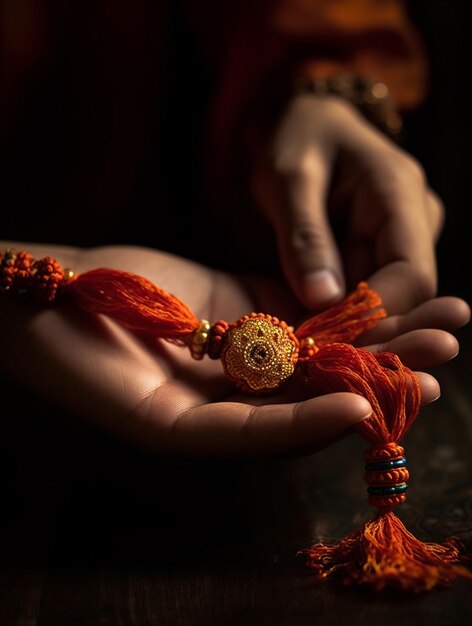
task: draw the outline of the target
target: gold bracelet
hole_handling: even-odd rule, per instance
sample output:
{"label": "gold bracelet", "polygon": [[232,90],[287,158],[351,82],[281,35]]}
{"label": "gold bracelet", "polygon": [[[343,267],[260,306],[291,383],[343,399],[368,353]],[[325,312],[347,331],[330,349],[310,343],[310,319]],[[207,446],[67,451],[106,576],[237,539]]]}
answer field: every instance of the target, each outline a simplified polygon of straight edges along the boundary
{"label": "gold bracelet", "polygon": [[339,74],[326,78],[308,79],[310,78],[299,79],[295,84],[295,93],[309,93],[321,96],[337,95],[349,101],[370,121],[381,130],[396,140],[400,138],[403,126],[403,120],[397,110],[391,93],[387,85],[381,81],[353,74]]}

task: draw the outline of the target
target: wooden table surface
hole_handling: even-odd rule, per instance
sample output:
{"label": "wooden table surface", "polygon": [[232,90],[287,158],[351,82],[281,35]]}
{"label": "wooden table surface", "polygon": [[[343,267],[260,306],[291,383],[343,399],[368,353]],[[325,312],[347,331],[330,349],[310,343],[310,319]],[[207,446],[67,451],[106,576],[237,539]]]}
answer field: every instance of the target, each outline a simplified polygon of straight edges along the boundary
{"label": "wooden table surface", "polygon": [[[351,588],[337,588],[332,582],[318,587],[297,552],[321,537],[339,537],[357,528],[374,512],[366,502],[362,455],[364,444],[355,434],[311,457],[263,461],[199,462],[161,462],[143,456],[72,422],[17,390],[21,409],[2,415],[0,492],[2,506],[0,520],[0,626],[314,626],[465,625],[472,624],[472,582],[460,581],[448,589],[417,595],[392,592],[374,593]],[[472,329],[468,327],[457,333],[463,348],[457,359],[435,371],[444,390],[440,400],[424,409],[404,442],[412,475],[407,503],[396,512],[419,539],[436,541],[455,533],[472,548]]]}

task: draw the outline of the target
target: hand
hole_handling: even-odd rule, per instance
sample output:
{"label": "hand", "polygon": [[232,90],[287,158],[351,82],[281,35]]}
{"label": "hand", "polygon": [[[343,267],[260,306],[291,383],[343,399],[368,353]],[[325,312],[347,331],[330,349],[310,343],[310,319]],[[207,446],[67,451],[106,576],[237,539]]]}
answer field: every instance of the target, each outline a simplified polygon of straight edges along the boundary
{"label": "hand", "polygon": [[[337,393],[297,402],[288,392],[275,397],[260,398],[238,393],[223,374],[220,362],[207,359],[197,362],[190,357],[188,350],[158,340],[154,346],[147,345],[109,319],[89,315],[65,303],[39,309],[19,296],[2,295],[0,314],[0,335],[1,373],[93,425],[127,441],[160,454],[228,456],[232,455],[255,456],[312,452],[349,433],[352,426],[370,414],[370,406],[362,397],[348,393]],[[298,313],[288,307],[284,287],[254,279],[240,280],[170,255],[141,248],[111,247],[88,250],[14,243],[1,245],[31,252],[35,257],[54,256],[61,264],[79,273],[98,267],[121,269],[142,275],[184,300],[198,316],[214,321],[218,319],[233,321],[252,311],[267,311],[295,324]],[[457,353],[457,340],[445,330],[459,327],[468,321],[470,312],[466,303],[456,298],[442,298],[425,303],[408,314],[385,319],[367,335],[370,350],[395,350],[408,366],[424,368],[445,362]],[[434,400],[439,394],[438,384],[431,375],[420,374],[424,403]]]}
{"label": "hand", "polygon": [[443,208],[440,201],[428,185],[420,165],[361,116],[353,106],[339,98],[301,95],[294,98],[286,110],[271,141],[269,156],[263,139],[259,140],[254,168],[253,189],[256,200],[275,229],[281,262],[289,284],[301,302],[311,310],[323,308],[339,299],[361,280],[366,280],[380,294],[389,313],[405,312],[436,294],[437,288],[435,245],[443,224]]}

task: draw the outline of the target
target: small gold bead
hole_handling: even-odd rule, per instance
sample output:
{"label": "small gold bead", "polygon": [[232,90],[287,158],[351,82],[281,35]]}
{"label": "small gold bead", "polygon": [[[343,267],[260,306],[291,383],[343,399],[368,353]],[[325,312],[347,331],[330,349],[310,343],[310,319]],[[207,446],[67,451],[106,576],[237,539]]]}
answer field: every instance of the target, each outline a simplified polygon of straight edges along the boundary
{"label": "small gold bead", "polygon": [[16,251],[12,248],[8,248],[4,253],[1,262],[3,266],[12,266],[14,263],[17,257],[17,255]]}
{"label": "small gold bead", "polygon": [[194,337],[193,342],[194,345],[205,344],[208,339],[208,333],[199,330],[195,333]]}
{"label": "small gold bead", "polygon": [[388,96],[389,92],[387,85],[381,82],[377,82],[372,86],[371,90],[371,94],[376,100],[380,100],[384,99]]}
{"label": "small gold bead", "polygon": [[193,358],[197,360],[201,360],[206,352],[206,348],[209,338],[209,332],[211,328],[210,323],[206,320],[201,320],[198,327],[197,327],[192,335],[188,345],[191,354]]}
{"label": "small gold bead", "polygon": [[311,337],[307,337],[303,339],[303,344],[308,347],[311,347],[315,345],[315,342],[313,338]]}
{"label": "small gold bead", "polygon": [[74,272],[68,268],[66,268],[63,270],[64,274],[64,278],[66,281],[71,280],[74,276]]}
{"label": "small gold bead", "polygon": [[392,133],[399,133],[402,129],[402,119],[400,115],[394,112],[391,112],[386,121],[387,125],[389,129]]}

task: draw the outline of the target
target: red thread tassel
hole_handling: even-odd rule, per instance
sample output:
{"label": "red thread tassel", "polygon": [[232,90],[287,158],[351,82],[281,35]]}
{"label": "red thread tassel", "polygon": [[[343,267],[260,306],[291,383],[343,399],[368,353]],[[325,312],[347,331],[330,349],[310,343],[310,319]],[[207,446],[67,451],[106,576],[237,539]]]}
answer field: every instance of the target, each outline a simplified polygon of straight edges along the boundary
{"label": "red thread tassel", "polygon": [[317,347],[336,342],[352,342],[359,336],[374,326],[387,315],[385,310],[381,306],[381,299],[375,291],[369,288],[366,282],[360,282],[355,290],[349,294],[340,302],[332,306],[325,311],[313,316],[298,327],[295,334],[299,340],[310,336],[315,342]]}
{"label": "red thread tassel", "polygon": [[430,590],[436,586],[449,586],[460,576],[472,579],[470,571],[458,563],[462,560],[460,544],[456,538],[450,538],[441,544],[423,543],[413,536],[392,511],[379,513],[373,520],[366,522],[364,526],[341,540],[336,545],[328,546],[318,543],[301,552],[307,557],[307,564],[314,572],[316,579],[321,580],[337,575],[345,585],[355,583],[369,586],[376,590],[388,588],[398,588],[417,592]]}
{"label": "red thread tassel", "polygon": [[[472,573],[465,567],[459,540],[453,537],[441,544],[421,542],[410,533],[392,511],[393,507],[405,501],[404,493],[374,495],[368,501],[378,508],[378,514],[361,528],[330,547],[319,543],[299,553],[307,558],[307,565],[314,571],[316,579],[322,580],[333,575],[347,584],[355,582],[378,590],[391,587],[415,591],[428,590],[436,586],[449,584],[458,577],[472,578]],[[347,391],[363,395],[370,403],[373,409],[372,416],[358,425],[357,431],[371,446],[365,459],[375,467],[382,467],[386,462],[403,463],[403,448],[398,444],[409,429],[416,417],[420,407],[420,389],[416,376],[393,353],[374,354],[347,344],[335,343],[323,347],[312,357],[303,362],[305,375],[316,390],[321,393]],[[401,485],[409,475],[405,467],[397,469],[368,472],[367,482],[380,488],[391,485]]]}
{"label": "red thread tassel", "polygon": [[200,323],[188,306],[178,298],[155,285],[151,281],[132,273],[110,269],[100,268],[80,274],[68,282],[66,289],[78,306],[91,313],[107,315],[134,333],[154,339],[157,337],[179,343],[184,343]]}

